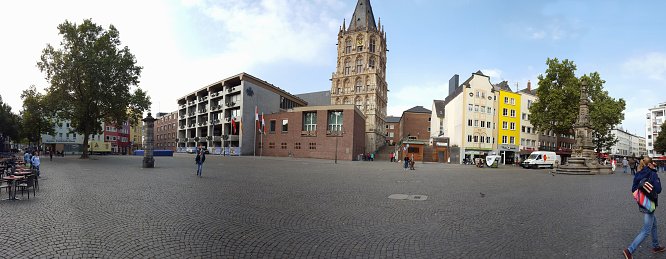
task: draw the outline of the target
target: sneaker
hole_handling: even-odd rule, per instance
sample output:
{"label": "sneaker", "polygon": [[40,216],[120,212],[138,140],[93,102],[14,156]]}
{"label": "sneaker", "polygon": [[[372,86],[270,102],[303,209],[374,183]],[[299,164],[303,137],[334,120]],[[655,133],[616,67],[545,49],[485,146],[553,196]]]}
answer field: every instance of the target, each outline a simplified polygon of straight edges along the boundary
{"label": "sneaker", "polygon": [[632,256],[628,249],[624,249],[626,250],[623,250],[623,254],[625,258],[626,259],[632,259]]}
{"label": "sneaker", "polygon": [[666,249],[666,247],[662,246],[661,246],[657,248],[653,248],[653,253],[657,253],[664,252]]}

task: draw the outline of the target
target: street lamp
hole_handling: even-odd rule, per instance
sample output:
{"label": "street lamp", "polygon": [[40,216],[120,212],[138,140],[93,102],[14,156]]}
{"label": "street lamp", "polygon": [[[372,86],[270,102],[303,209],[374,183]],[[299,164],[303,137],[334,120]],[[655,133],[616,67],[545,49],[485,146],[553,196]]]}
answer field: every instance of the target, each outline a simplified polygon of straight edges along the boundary
{"label": "street lamp", "polygon": [[337,159],[338,143],[338,138],[341,134],[345,134],[345,133],[344,129],[342,125],[340,125],[342,132],[338,131],[337,130],[335,136],[336,140],[335,157],[335,164],[337,164]]}

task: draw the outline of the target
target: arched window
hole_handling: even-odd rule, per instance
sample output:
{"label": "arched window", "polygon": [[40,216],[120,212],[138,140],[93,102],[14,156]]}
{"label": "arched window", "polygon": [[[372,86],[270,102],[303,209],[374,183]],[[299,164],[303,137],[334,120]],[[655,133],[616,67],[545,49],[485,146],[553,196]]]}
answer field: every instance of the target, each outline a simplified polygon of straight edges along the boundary
{"label": "arched window", "polygon": [[371,58],[369,61],[369,68],[370,70],[374,70],[375,68],[375,60]]}
{"label": "arched window", "polygon": [[356,99],[355,103],[356,107],[360,110],[362,110],[363,106],[362,105],[362,100],[360,97]]}
{"label": "arched window", "polygon": [[356,84],[356,92],[360,92],[359,93],[363,91],[362,83],[360,79],[357,79]]}
{"label": "arched window", "polygon": [[376,43],[374,38],[370,38],[369,43],[369,50],[371,53],[375,53],[375,45]]}
{"label": "arched window", "polygon": [[362,73],[363,71],[362,72],[362,67],[363,63],[361,59],[360,59],[356,61],[356,73]]}
{"label": "arched window", "polygon": [[346,60],[345,63],[345,69],[344,73],[345,75],[349,75],[351,71],[351,64],[350,60]]}
{"label": "arched window", "polygon": [[346,40],[345,47],[345,54],[350,54],[351,52],[352,42],[351,38],[349,38]]}

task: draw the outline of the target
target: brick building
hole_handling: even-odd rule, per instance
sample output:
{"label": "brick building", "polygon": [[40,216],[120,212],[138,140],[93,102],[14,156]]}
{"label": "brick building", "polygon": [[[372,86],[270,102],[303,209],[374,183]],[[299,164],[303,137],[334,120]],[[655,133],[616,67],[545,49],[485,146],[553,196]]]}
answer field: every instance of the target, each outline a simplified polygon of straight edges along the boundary
{"label": "brick building", "polygon": [[399,139],[402,140],[408,139],[409,140],[423,140],[429,143],[430,133],[431,111],[421,106],[415,106],[403,112],[399,124]]}
{"label": "brick building", "polygon": [[400,141],[400,119],[402,118],[398,117],[391,116],[386,118],[386,128],[387,134],[386,132],[387,137],[388,145],[394,145]]}
{"label": "brick building", "polygon": [[177,125],[178,117],[177,119],[178,111],[173,112],[164,114],[159,114],[154,123],[154,145],[156,150],[167,150],[176,151],[176,147]]}
{"label": "brick building", "polygon": [[[358,155],[363,154],[365,150],[365,116],[353,105],[332,105],[328,106],[317,106],[293,108],[292,110],[278,113],[264,115],[265,128],[265,134],[261,136],[257,134],[256,155],[286,157],[290,156],[304,158],[335,159],[337,148],[337,159],[351,161],[357,159]],[[243,132],[243,135],[251,135],[255,132],[251,130]],[[248,120],[248,125],[252,124],[254,120]]]}

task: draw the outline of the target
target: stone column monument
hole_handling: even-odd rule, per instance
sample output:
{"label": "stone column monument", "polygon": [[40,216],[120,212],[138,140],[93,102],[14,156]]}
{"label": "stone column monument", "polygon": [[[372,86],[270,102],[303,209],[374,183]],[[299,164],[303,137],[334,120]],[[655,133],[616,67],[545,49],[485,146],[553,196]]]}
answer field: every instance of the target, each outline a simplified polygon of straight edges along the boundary
{"label": "stone column monument", "polygon": [[568,160],[568,164],[560,166],[556,171],[556,173],[567,174],[611,174],[612,170],[610,165],[600,165],[595,155],[593,140],[593,130],[590,122],[589,109],[589,103],[587,95],[587,85],[585,80],[583,78],[582,83],[579,107],[579,113],[574,127],[575,137],[574,148],[571,156]]}
{"label": "stone column monument", "polygon": [[153,156],[154,146],[154,123],[155,119],[152,117],[150,111],[147,117],[143,119],[144,125],[144,134],[143,139],[144,143],[143,145],[144,151],[143,168],[154,168],[154,160]]}

